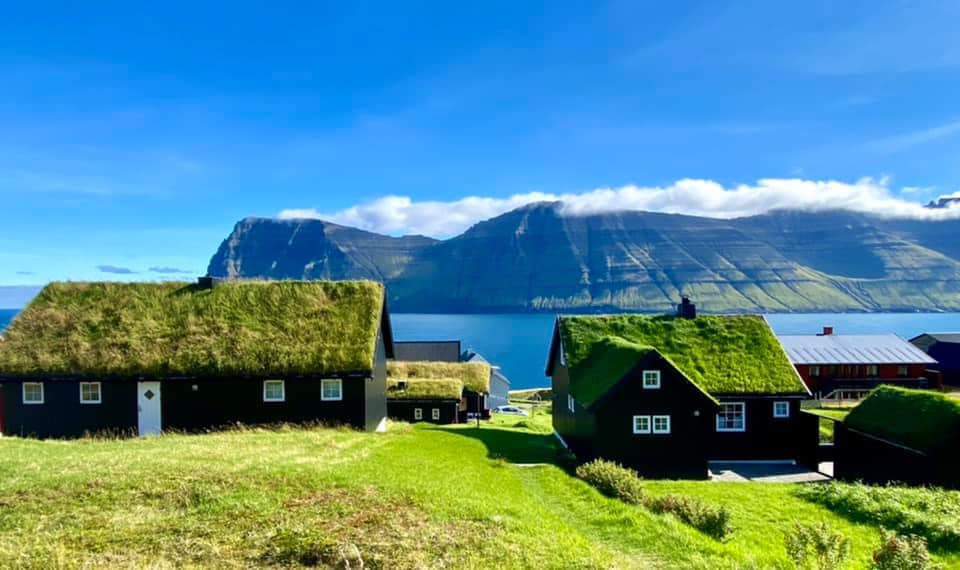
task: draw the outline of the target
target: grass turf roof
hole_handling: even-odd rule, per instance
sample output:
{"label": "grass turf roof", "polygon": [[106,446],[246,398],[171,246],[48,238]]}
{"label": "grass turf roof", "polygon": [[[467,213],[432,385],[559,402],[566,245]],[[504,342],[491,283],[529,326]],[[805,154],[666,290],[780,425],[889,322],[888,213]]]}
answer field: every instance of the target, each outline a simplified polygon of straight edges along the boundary
{"label": "grass turf roof", "polygon": [[941,393],[888,386],[880,386],[848,414],[843,423],[849,427],[926,453],[955,452],[952,448],[960,437],[960,402]]}
{"label": "grass turf roof", "polygon": [[0,375],[15,376],[55,375],[167,376],[300,375],[372,370],[384,296],[383,285],[366,281],[251,281],[221,284],[206,290],[184,283],[55,283],[47,286],[11,324],[0,347]]}
{"label": "grass turf roof", "polygon": [[671,316],[614,315],[561,317],[559,321],[560,333],[570,374],[571,390],[576,399],[588,405],[596,400],[618,381],[645,355],[654,350],[670,361],[701,389],[712,395],[733,394],[806,394],[806,389],[766,321],[757,316],[700,316],[695,319],[684,319]]}
{"label": "grass turf roof", "polygon": [[[449,399],[458,401],[462,398],[463,384],[461,380],[453,378],[426,378],[402,380],[391,378],[387,382],[387,399],[394,400]],[[400,387],[400,382],[404,382],[404,388]]]}
{"label": "grass turf roof", "polygon": [[490,375],[491,368],[489,364],[480,362],[455,363],[451,362],[413,361],[400,361],[390,360],[387,367],[387,375],[389,379],[402,380],[425,379],[457,379],[461,381],[464,389],[480,393],[489,393]]}

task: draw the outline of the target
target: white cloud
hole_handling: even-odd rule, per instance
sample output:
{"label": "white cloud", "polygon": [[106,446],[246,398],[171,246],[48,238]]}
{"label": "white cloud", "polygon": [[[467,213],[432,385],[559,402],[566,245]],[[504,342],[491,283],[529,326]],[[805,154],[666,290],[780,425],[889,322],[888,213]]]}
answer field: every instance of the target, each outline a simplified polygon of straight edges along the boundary
{"label": "white cloud", "polygon": [[721,218],[731,218],[759,214],[778,209],[813,211],[845,209],[887,217],[926,219],[960,218],[960,206],[943,209],[927,209],[920,203],[902,199],[893,194],[886,179],[865,178],[852,183],[795,179],[762,179],[752,185],[741,185],[729,188],[710,180],[682,179],[668,186],[642,187],[631,185],[615,188],[601,188],[578,194],[557,194],[538,192],[514,195],[507,198],[468,197],[449,202],[431,201],[418,202],[404,196],[387,196],[339,211],[324,213],[314,209],[293,209],[281,211],[277,216],[282,219],[322,219],[340,224],[392,235],[419,234],[440,237],[456,235],[476,223],[533,202],[562,201],[565,215],[581,215],[619,211],[649,211]]}

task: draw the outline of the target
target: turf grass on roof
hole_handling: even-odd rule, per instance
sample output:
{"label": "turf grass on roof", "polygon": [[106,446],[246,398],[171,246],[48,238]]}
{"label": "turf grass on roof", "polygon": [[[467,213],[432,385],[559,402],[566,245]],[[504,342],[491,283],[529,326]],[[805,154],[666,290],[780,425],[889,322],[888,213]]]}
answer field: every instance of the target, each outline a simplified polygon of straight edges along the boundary
{"label": "turf grass on roof", "polygon": [[846,416],[844,423],[847,427],[927,453],[949,452],[955,454],[955,443],[960,437],[960,402],[943,394],[929,391],[909,389],[885,385],[877,388]]}
{"label": "turf grass on roof", "polygon": [[480,362],[459,363],[422,361],[418,362],[390,360],[388,364],[387,371],[388,378],[399,380],[426,379],[430,378],[449,379],[459,379],[463,384],[464,389],[480,393],[489,393],[490,373],[491,369],[489,364]]}
{"label": "turf grass on roof", "polygon": [[392,400],[414,400],[431,399],[458,400],[462,399],[463,384],[461,380],[453,378],[415,378],[404,380],[389,378],[387,382],[387,399]]}
{"label": "turf grass on roof", "polygon": [[699,387],[713,396],[725,394],[806,394],[806,389],[766,321],[757,316],[700,316],[695,319],[685,319],[671,316],[612,315],[608,316],[572,316],[559,318],[560,333],[570,374],[571,390],[577,400],[589,405],[616,383],[649,351],[655,350],[667,359]]}
{"label": "turf grass on roof", "polygon": [[0,375],[15,376],[56,375],[166,376],[303,375],[372,370],[384,296],[383,285],[367,281],[249,281],[222,283],[209,290],[183,283],[58,283],[49,284],[11,324],[0,347]]}

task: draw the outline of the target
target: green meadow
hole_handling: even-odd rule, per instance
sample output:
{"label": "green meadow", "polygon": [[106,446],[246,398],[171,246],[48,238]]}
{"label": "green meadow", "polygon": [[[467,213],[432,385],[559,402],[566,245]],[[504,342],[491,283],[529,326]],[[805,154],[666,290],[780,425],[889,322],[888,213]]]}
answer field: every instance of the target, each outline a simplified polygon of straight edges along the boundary
{"label": "green meadow", "polygon": [[[827,496],[794,485],[658,481],[645,481],[646,493],[690,495],[732,511],[734,531],[727,541],[718,542],[668,515],[658,515],[604,496],[571,475],[572,462],[549,432],[549,415],[541,408],[531,417],[501,417],[479,427],[392,424],[388,433],[374,434],[327,428],[240,429],[203,435],[167,435],[145,439],[84,439],[71,442],[0,438],[0,567],[45,568],[116,567],[191,567],[480,568],[792,568],[784,552],[783,536],[794,521],[825,521],[854,541],[850,568],[865,568],[879,540],[879,526],[890,526],[889,508],[903,497],[896,488],[869,494],[871,509],[855,509],[858,486],[838,486]],[[905,492],[916,519],[937,518],[941,534],[960,528],[960,494],[942,491]],[[951,539],[931,542],[939,563],[960,568],[960,549]],[[923,533],[926,526],[909,527]]]}

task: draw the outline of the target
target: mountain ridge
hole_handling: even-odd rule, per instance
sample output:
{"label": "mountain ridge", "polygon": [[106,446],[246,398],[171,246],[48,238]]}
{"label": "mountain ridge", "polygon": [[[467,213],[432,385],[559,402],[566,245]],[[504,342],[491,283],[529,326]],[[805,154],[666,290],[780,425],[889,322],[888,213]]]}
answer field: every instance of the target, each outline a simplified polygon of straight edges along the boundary
{"label": "mountain ridge", "polygon": [[392,237],[320,220],[241,219],[210,261],[210,275],[235,278],[369,278],[387,283],[392,308],[412,312],[638,311],[663,312],[686,293],[708,312],[923,311],[960,311],[960,239],[960,220],[922,221],[883,218],[850,211],[810,212],[783,210],[750,217],[726,219],[637,211],[567,215],[559,201],[530,204],[475,224],[459,235],[441,241],[421,236]]}

